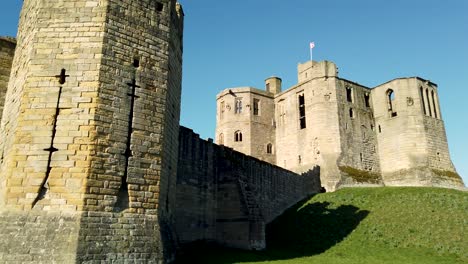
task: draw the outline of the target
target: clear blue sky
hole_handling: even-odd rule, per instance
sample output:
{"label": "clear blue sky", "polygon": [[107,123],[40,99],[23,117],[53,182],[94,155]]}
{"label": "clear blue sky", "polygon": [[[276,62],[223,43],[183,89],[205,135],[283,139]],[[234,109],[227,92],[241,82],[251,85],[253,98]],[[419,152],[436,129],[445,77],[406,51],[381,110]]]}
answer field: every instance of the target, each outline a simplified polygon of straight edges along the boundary
{"label": "clear blue sky", "polygon": [[[231,1],[209,0],[180,0],[185,10],[184,63],[181,124],[193,129],[204,138],[214,137],[216,108],[215,95],[224,88],[239,86],[263,87],[264,78],[274,75],[282,77],[284,87],[289,87],[297,82],[296,71],[297,63],[307,61],[309,57],[308,42],[315,41],[314,60],[332,60],[339,66],[341,77],[372,87],[398,77],[420,76],[438,84],[443,118],[445,122],[452,160],[467,184],[468,181],[468,0],[329,0],[325,1],[313,0],[243,0]],[[0,11],[0,35],[15,35],[19,10],[22,0],[9,0],[3,2]]]}

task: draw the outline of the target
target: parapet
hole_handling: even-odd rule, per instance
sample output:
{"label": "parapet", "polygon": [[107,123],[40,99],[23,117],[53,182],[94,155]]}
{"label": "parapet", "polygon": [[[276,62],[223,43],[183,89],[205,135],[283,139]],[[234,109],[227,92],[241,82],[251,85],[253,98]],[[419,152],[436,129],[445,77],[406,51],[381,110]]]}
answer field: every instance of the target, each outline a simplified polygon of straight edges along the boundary
{"label": "parapet", "polygon": [[298,64],[298,84],[315,78],[326,77],[338,77],[338,70],[334,62],[328,61],[319,61],[321,62],[313,61],[306,61],[308,62]]}

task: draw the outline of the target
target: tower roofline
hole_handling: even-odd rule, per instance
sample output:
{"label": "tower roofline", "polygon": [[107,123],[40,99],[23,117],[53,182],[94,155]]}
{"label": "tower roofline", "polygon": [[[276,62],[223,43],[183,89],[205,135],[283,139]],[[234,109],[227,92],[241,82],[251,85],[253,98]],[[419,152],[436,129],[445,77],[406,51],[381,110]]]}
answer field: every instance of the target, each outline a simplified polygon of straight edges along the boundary
{"label": "tower roofline", "polygon": [[384,83],[378,85],[372,88],[374,88],[379,87],[387,84],[397,80],[414,79],[416,79],[423,82],[426,82],[432,86],[438,87],[438,85],[437,84],[430,81],[431,80],[424,79],[420,77],[416,76],[412,76],[414,77],[405,77],[395,78]]}
{"label": "tower roofline", "polygon": [[270,93],[264,90],[259,89],[254,87],[250,87],[246,86],[248,87],[239,87],[227,88],[218,93],[216,97],[218,99],[228,94],[232,94],[234,97],[236,93],[251,93],[259,95],[268,97],[273,98],[273,95]]}

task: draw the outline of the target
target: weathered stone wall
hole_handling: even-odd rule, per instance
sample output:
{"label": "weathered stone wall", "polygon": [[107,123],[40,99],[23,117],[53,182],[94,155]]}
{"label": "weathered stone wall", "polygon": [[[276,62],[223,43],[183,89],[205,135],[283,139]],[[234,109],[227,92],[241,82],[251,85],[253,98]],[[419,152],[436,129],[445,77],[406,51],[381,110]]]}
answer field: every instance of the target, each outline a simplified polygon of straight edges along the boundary
{"label": "weathered stone wall", "polygon": [[[436,85],[428,81],[418,78],[400,78],[381,85],[372,90],[373,105],[376,125],[378,132],[379,152],[382,168],[382,175],[386,185],[409,186],[407,185],[456,187],[462,187],[463,184],[450,159],[447,140],[438,102]],[[389,90],[394,91],[394,100],[389,99]],[[434,100],[431,94],[434,93]]]}
{"label": "weathered stone wall", "polygon": [[8,85],[13,58],[16,45],[16,41],[14,38],[4,37],[0,37],[0,122],[2,116],[6,93]]}
{"label": "weathered stone wall", "polygon": [[[275,107],[272,93],[249,87],[242,87],[244,88],[227,89],[217,95],[217,116],[216,139],[217,144],[229,146],[236,150],[273,164],[276,164],[275,145]],[[236,139],[236,132],[242,133],[242,140]],[[236,103],[241,102],[241,109],[236,112]],[[268,152],[268,144],[271,144],[271,153]]]}
{"label": "weathered stone wall", "polygon": [[[259,129],[250,134],[266,138],[275,137],[275,152],[276,162],[269,162],[298,173],[306,171],[316,166],[321,167],[321,182],[328,191],[347,186],[378,185],[422,185],[452,187],[464,186],[450,159],[444,125],[441,119],[437,91],[437,86],[419,78],[402,78],[391,81],[371,89],[354,82],[340,78],[335,63],[327,61],[309,61],[298,65],[298,84],[282,92],[274,94],[275,124],[274,129]],[[257,121],[247,115],[241,119],[230,118],[228,123],[220,120],[218,112],[217,134],[220,128],[253,128]],[[226,140],[224,144],[246,154],[265,160],[261,154],[250,150],[259,139],[240,143]],[[240,87],[227,89],[218,94],[218,102],[231,94],[242,93],[245,98],[264,91],[252,88],[248,89]]]}
{"label": "weathered stone wall", "polygon": [[378,145],[371,102],[371,89],[350,81],[339,78],[337,78],[337,83],[336,90],[338,97],[338,108],[341,149],[340,157],[337,162],[341,174],[341,178],[337,187],[363,185],[381,185],[383,184],[380,172],[380,162],[378,154]]}
{"label": "weathered stone wall", "polygon": [[[175,195],[175,181],[178,155],[178,129],[181,81],[183,12],[175,1],[129,0],[98,0],[34,1],[25,1],[21,15],[17,49],[13,65],[13,72],[6,98],[5,113],[1,128],[2,139],[1,143],[2,157],[0,180],[1,227],[8,235],[0,241],[1,248],[7,243],[23,243],[19,239],[35,236],[42,237],[47,243],[25,243],[22,252],[43,252],[33,255],[33,261],[60,262],[65,256],[83,263],[99,263],[106,261],[166,262],[174,258],[174,235],[171,228]],[[68,237],[43,232],[44,223],[55,224],[60,232],[63,223],[74,227]],[[0,251],[0,259],[13,259],[17,253],[13,251]],[[54,254],[46,254],[52,248],[57,248]],[[17,216],[22,221],[7,221]],[[60,246],[67,243],[75,246]],[[71,215],[70,219],[61,216]]]}
{"label": "weathered stone wall", "polygon": [[180,136],[179,161],[177,187],[176,228],[179,240],[184,243],[200,240],[213,241],[227,246],[243,248],[261,248],[265,247],[264,226],[292,205],[311,194],[318,192],[320,188],[319,172],[317,168],[301,175],[296,174],[225,147],[201,139],[189,129],[181,127]]}

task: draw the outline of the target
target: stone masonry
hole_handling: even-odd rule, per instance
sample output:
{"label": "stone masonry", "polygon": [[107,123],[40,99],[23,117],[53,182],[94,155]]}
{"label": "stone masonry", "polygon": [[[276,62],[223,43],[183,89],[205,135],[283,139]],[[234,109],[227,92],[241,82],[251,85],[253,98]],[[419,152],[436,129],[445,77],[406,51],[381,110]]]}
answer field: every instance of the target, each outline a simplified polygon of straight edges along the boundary
{"label": "stone masonry", "polygon": [[217,95],[217,115],[216,142],[257,158],[298,173],[304,172],[317,166],[320,167],[321,183],[330,191],[346,186],[369,185],[408,186],[436,186],[454,188],[463,187],[463,183],[450,160],[447,141],[438,98],[437,85],[428,81],[417,77],[396,79],[378,86],[372,89],[351,81],[338,77],[338,70],[334,63],[326,61],[318,62],[311,61],[298,65],[298,84],[281,92],[281,79],[277,77],[267,78],[265,90],[248,87],[227,88]]}
{"label": "stone masonry", "polygon": [[278,167],[267,162],[256,159],[226,147],[217,145],[201,139],[191,130],[181,126],[180,135],[179,164],[177,182],[176,214],[177,218],[175,227],[180,243],[188,243],[196,241],[208,241],[227,246],[248,249],[265,249],[265,226],[273,220],[288,208],[312,194],[320,191],[319,169],[315,168],[300,175]]}
{"label": "stone masonry", "polygon": [[2,114],[4,105],[5,97],[9,80],[11,67],[16,44],[16,40],[12,38],[4,37],[0,37],[0,120]]}
{"label": "stone masonry", "polygon": [[[17,263],[25,262],[44,263],[106,263],[134,261],[148,263],[168,262],[174,258],[175,234],[170,227],[173,222],[177,161],[181,82],[183,13],[179,4],[172,0],[87,0],[41,1],[25,0],[21,14],[16,50],[6,96],[4,115],[1,122],[0,221],[0,262]],[[2,69],[4,51],[2,42]]]}

